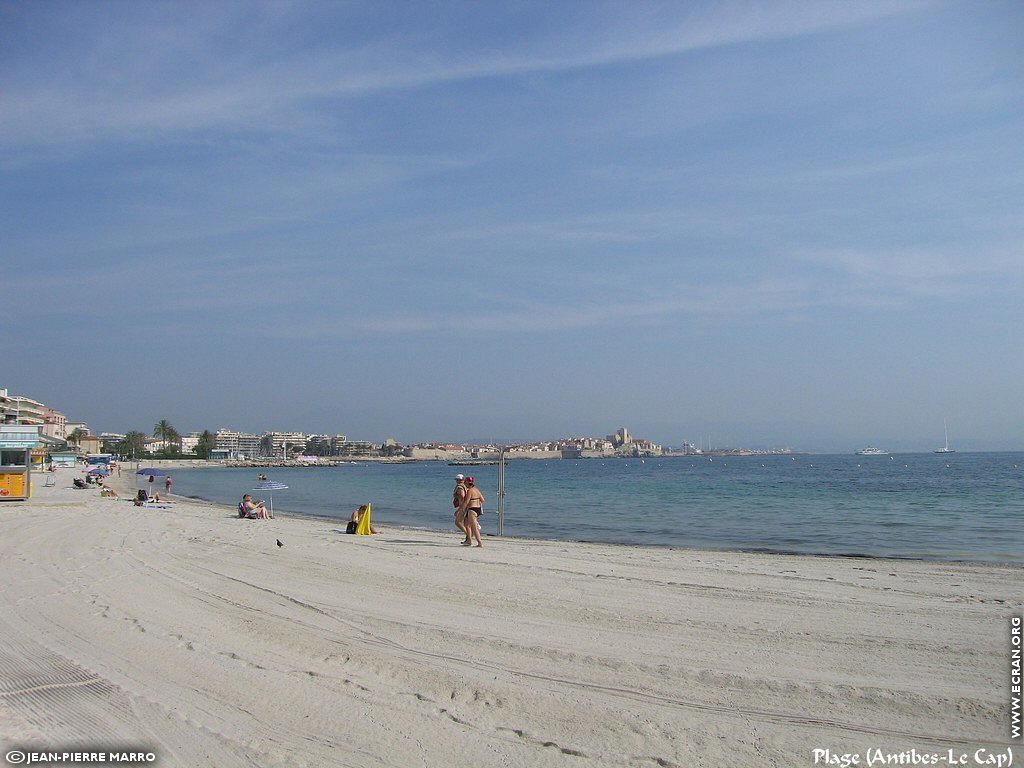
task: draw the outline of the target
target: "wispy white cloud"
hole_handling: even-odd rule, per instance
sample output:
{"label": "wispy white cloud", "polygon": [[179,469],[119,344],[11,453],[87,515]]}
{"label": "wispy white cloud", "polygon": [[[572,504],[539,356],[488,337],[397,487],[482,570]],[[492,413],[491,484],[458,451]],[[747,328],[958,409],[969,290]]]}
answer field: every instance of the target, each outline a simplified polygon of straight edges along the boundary
{"label": "wispy white cloud", "polygon": [[[219,50],[218,39],[230,33],[239,20],[225,13],[129,25],[130,33],[103,39],[100,51],[82,64],[59,72],[46,81],[6,82],[5,108],[0,114],[0,144],[19,157],[39,157],[40,145],[49,145],[49,152],[69,152],[68,146],[107,140],[147,141],[207,130],[286,132],[316,126],[315,106],[319,101],[468,80],[597,68],[758,41],[787,39],[847,27],[920,7],[921,2],[730,3],[680,12],[676,4],[648,7],[632,14],[619,12],[584,29],[574,29],[499,49],[458,54],[416,46],[404,47],[401,40],[385,39],[348,49],[280,51],[275,25],[287,21],[287,8],[258,7],[273,15],[249,50],[219,61],[208,52]],[[260,59],[261,41],[277,53],[268,62]]]}
{"label": "wispy white cloud", "polygon": [[893,297],[940,296],[954,298],[965,298],[995,291],[1017,291],[1024,285],[1024,244],[1017,246],[962,252],[919,248],[891,249],[872,251],[857,249],[830,250],[800,255],[800,259],[837,274],[852,289],[869,295],[881,292]]}
{"label": "wispy white cloud", "polygon": [[[934,255],[905,255],[899,267],[892,267],[893,254],[830,254],[831,274],[798,274],[797,270],[775,277],[681,281],[653,289],[640,282],[610,286],[596,295],[594,286],[566,286],[561,300],[551,304],[504,294],[504,301],[465,307],[457,314],[441,306],[416,309],[395,308],[385,314],[359,314],[315,319],[294,325],[269,329],[274,336],[299,339],[339,339],[356,337],[443,333],[456,336],[468,333],[548,333],[612,327],[636,327],[698,321],[789,320],[815,310],[840,308],[859,311],[900,310],[920,300],[937,296],[965,298],[987,291],[979,284],[964,285],[965,268],[946,259],[936,268]],[[999,259],[993,259],[991,269],[996,272]]]}

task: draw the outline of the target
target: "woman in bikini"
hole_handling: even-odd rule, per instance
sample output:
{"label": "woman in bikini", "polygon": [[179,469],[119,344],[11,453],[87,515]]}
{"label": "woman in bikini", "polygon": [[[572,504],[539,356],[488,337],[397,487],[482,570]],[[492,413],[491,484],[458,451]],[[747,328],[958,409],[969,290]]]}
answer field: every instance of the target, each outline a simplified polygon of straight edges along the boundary
{"label": "woman in bikini", "polygon": [[482,508],[485,497],[475,485],[474,478],[466,476],[465,481],[467,490],[462,502],[459,512],[464,515],[464,523],[467,530],[467,541],[463,542],[463,546],[470,546],[474,537],[477,547],[482,547],[478,518],[484,513]]}

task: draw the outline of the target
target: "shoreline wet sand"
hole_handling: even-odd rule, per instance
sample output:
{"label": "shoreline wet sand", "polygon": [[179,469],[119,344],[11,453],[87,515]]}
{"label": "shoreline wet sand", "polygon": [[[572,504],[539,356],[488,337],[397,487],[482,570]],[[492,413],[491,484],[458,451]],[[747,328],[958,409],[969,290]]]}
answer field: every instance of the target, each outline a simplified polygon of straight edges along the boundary
{"label": "shoreline wet sand", "polygon": [[[379,537],[346,536],[335,521],[294,516],[268,521],[239,520],[231,508],[175,498],[170,509],[144,508],[70,488],[71,470],[61,470],[55,488],[38,488],[32,502],[0,505],[5,537],[3,612],[0,616],[0,732],[6,745],[135,745],[158,753],[160,765],[581,765],[812,765],[814,748],[843,752],[1006,748],[1008,742],[1009,617],[1021,614],[1021,567],[900,560],[792,556],[489,538],[483,550],[458,547],[458,534],[383,527]],[[130,491],[127,471],[117,489]]]}

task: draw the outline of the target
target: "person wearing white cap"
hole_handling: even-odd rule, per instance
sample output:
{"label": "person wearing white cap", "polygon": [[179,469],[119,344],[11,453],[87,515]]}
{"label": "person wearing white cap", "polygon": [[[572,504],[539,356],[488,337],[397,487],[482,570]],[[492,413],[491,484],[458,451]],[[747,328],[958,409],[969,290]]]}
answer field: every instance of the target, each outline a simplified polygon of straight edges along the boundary
{"label": "person wearing white cap", "polygon": [[470,532],[465,523],[465,512],[461,511],[462,503],[467,492],[467,487],[465,483],[465,476],[460,473],[455,476],[456,484],[453,494],[453,505],[455,509],[455,516],[454,521],[457,528],[465,534],[465,539],[463,543],[466,544],[470,542]]}

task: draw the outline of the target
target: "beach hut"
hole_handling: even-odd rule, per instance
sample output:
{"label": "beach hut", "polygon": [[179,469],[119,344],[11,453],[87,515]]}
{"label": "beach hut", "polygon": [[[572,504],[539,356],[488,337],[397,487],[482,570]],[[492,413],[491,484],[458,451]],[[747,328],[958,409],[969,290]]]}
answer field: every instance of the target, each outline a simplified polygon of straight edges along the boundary
{"label": "beach hut", "polygon": [[77,453],[73,452],[57,452],[49,454],[51,461],[54,467],[59,468],[75,468],[77,465]]}
{"label": "beach hut", "polygon": [[40,440],[40,427],[36,425],[4,424],[0,426],[0,500],[24,500],[31,497],[32,451],[38,447]]}

